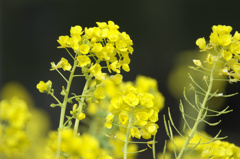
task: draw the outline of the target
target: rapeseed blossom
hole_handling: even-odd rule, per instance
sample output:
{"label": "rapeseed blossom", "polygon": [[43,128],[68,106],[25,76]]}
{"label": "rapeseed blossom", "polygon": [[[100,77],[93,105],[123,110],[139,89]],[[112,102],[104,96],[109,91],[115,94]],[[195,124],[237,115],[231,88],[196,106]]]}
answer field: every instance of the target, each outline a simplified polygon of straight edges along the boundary
{"label": "rapeseed blossom", "polygon": [[38,90],[42,93],[46,93],[51,90],[52,84],[52,83],[49,79],[46,83],[42,81],[39,82],[36,87],[37,87]]}
{"label": "rapeseed blossom", "polygon": [[[218,159],[222,158],[227,159],[239,159],[240,157],[240,147],[237,147],[237,146],[226,141],[216,140],[212,141],[212,139],[210,135],[209,135],[205,132],[198,132],[198,134],[195,134],[187,148],[195,148],[191,151],[188,151],[184,153],[183,158],[189,159],[193,158],[212,159]],[[185,140],[182,136],[174,136],[173,139],[175,145],[170,141],[169,140],[167,146],[168,150],[164,156],[168,159],[173,159],[174,157],[174,152],[176,149],[180,149],[183,147]],[[162,159],[162,155],[160,152],[158,156],[158,159]]]}
{"label": "rapeseed blossom", "polygon": [[201,154],[202,159],[217,159],[221,158],[232,159],[239,159],[240,157],[240,147],[237,147],[237,146],[226,141],[217,140],[208,144],[204,145],[203,150]]}
{"label": "rapeseed blossom", "polygon": [[[62,129],[61,138],[62,141],[60,146],[63,157],[68,158],[79,159],[77,158],[85,159],[89,159],[91,158],[96,159],[101,158],[108,159],[112,159],[112,157],[108,155],[107,154],[105,150],[101,149],[100,145],[97,139],[94,137],[90,135],[85,133],[80,136],[73,137],[74,135],[73,129],[68,128],[63,130]],[[48,144],[46,148],[46,158],[54,158],[55,154],[58,149],[57,148],[58,136],[57,131],[53,131],[49,133],[49,135]]]}
{"label": "rapeseed blossom", "polygon": [[30,140],[26,132],[26,127],[29,120],[31,116],[27,106],[26,102],[16,97],[12,97],[11,100],[2,100],[0,103],[0,122],[1,120],[0,127],[0,136],[1,140],[0,145],[0,157],[5,155],[9,157],[15,156],[19,156],[23,155],[23,152],[29,147],[30,141]]}
{"label": "rapeseed blossom", "polygon": [[[65,142],[62,136],[66,128],[72,127],[72,121],[75,120],[74,125],[74,130],[72,136],[77,136],[79,129],[78,129],[80,120],[86,119],[85,108],[88,107],[87,101],[92,101],[88,103],[98,103],[106,97],[104,89],[100,84],[106,79],[107,71],[113,74],[112,78],[114,82],[120,84],[122,80],[121,70],[130,71],[130,66],[129,68],[130,60],[129,55],[133,53],[132,41],[127,33],[118,31],[119,26],[111,21],[106,22],[97,22],[97,26],[88,28],[88,27],[83,28],[78,25],[71,27],[70,31],[70,35],[59,36],[57,42],[61,45],[57,48],[64,48],[70,56],[73,62],[72,66],[70,61],[63,57],[61,59],[56,65],[53,61],[51,64],[51,71],[55,70],[59,73],[66,83],[66,85],[62,86],[62,90],[60,94],[64,96],[63,101],[59,100],[54,91],[51,81],[46,82],[40,81],[37,85],[37,89],[42,93],[46,93],[52,96],[57,103],[53,103],[49,106],[54,107],[59,106],[61,109],[60,120],[58,129],[56,157],[64,157],[64,150],[59,147]],[[77,77],[85,77],[86,81],[82,94],[78,95],[70,92],[73,79]],[[70,112],[71,116],[66,116],[66,109],[69,104],[74,105]],[[61,69],[64,71],[69,71],[69,77],[67,78],[61,73]],[[103,153],[100,158],[111,158],[111,157]],[[74,158],[74,154],[70,152],[65,152],[70,154],[70,156]],[[82,73],[77,73],[79,68]],[[95,83],[91,87],[90,86],[91,83]],[[109,128],[112,125],[108,125]],[[95,158],[94,156],[89,158]]]}
{"label": "rapeseed blossom", "polygon": [[127,130],[125,129],[130,123],[130,133],[132,137],[148,139],[151,138],[151,135],[155,135],[157,131],[158,127],[158,125],[154,123],[159,120],[158,119],[158,115],[159,109],[158,107],[154,105],[154,96],[148,93],[139,93],[135,87],[131,86],[125,89],[120,95],[111,99],[111,103],[109,107],[109,111],[112,112],[107,116],[106,120],[105,127],[110,128],[111,128],[111,122],[113,121],[112,118],[113,114],[117,116],[119,126],[121,131],[125,132]]}
{"label": "rapeseed blossom", "polygon": [[[239,62],[240,46],[240,34],[236,31],[233,35],[231,34],[232,28],[231,26],[221,25],[214,25],[212,28],[212,32],[209,37],[210,39],[208,43],[206,42],[205,38],[201,38],[197,39],[196,43],[202,52],[203,51],[208,51],[208,54],[206,59],[209,64],[213,64],[213,61],[218,61],[223,64],[220,68],[217,68],[219,72],[220,75],[225,75],[229,76],[230,80],[230,82],[237,82],[240,78],[240,66]],[[197,61],[193,62],[199,67],[200,63]]]}
{"label": "rapeseed blossom", "polygon": [[[57,48],[67,48],[65,49],[71,48],[76,53],[76,57],[79,63],[79,67],[86,67],[89,69],[89,73],[97,79],[103,81],[105,74],[102,73],[101,69],[107,67],[110,73],[112,70],[113,72],[120,73],[121,68],[126,71],[130,71],[129,64],[130,63],[129,54],[132,54],[133,50],[132,45],[133,45],[132,41],[129,36],[126,32],[119,32],[119,26],[112,21],[108,21],[108,23],[104,22],[97,22],[97,27],[83,28],[78,25],[70,28],[70,36],[65,35],[63,36],[59,36],[58,42],[61,46]],[[65,65],[61,67],[65,70],[70,70],[71,66],[66,63],[68,61],[61,61]],[[100,65],[101,60],[105,62],[105,66],[101,63]],[[58,65],[54,68],[61,68]],[[96,69],[99,71],[94,71]]]}

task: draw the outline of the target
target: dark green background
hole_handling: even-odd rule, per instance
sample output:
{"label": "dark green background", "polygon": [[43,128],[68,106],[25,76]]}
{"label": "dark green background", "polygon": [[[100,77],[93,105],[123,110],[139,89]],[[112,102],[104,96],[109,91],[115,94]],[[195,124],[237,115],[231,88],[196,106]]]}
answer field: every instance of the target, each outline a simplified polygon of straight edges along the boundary
{"label": "dark green background", "polygon": [[[162,92],[166,99],[165,107],[173,107],[173,115],[176,121],[179,115],[177,108],[180,101],[172,97],[167,88],[167,78],[174,65],[174,56],[183,51],[197,48],[195,44],[196,39],[200,37],[208,37],[211,31],[212,25],[224,24],[232,26],[234,31],[240,31],[240,1],[238,0],[176,0],[137,0],[133,1],[127,0],[116,1],[112,0],[71,0],[67,1],[47,0],[0,0],[0,87],[9,81],[15,80],[20,82],[26,86],[33,96],[38,106],[43,108],[50,113],[53,123],[58,123],[59,115],[55,109],[49,107],[49,103],[53,102],[51,97],[39,93],[36,89],[36,84],[41,80],[46,81],[50,79],[53,81],[56,92],[59,91],[62,84],[57,73],[49,71],[51,61],[59,61],[62,56],[67,56],[64,50],[57,49],[58,44],[56,40],[61,35],[68,35],[71,26],[78,25],[85,27],[95,26],[96,21],[105,21],[112,20],[120,26],[120,31],[126,31],[132,39],[134,44],[134,54],[131,56],[130,73],[124,73],[124,80],[134,80],[138,74],[154,77],[159,81],[159,90]],[[226,105],[230,104],[234,110],[233,113],[223,116],[223,122],[217,127],[209,129],[209,133],[215,134],[219,129],[223,129],[222,135],[229,135],[229,141],[235,143],[240,147],[239,112],[239,95],[227,100]],[[157,147],[158,151],[162,151],[162,146],[166,137],[162,119],[162,115],[166,113],[166,109],[159,114],[159,123],[160,127],[157,138],[159,142]],[[239,84],[229,85],[227,91],[232,93],[240,90]],[[53,125],[53,130],[57,127]]]}

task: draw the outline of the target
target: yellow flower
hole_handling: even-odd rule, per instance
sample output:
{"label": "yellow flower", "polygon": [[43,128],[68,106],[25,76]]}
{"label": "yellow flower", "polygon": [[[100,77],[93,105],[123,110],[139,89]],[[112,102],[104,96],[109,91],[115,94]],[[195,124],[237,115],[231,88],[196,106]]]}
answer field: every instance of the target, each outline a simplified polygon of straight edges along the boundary
{"label": "yellow flower", "polygon": [[94,43],[92,50],[93,53],[94,51],[94,53],[102,51],[103,48],[101,43]]}
{"label": "yellow flower", "polygon": [[122,112],[118,115],[118,119],[121,124],[124,125],[126,124],[129,118],[128,116],[128,112],[124,111],[120,111]]}
{"label": "yellow flower", "polygon": [[90,46],[86,44],[83,44],[79,46],[79,52],[83,54],[88,54],[90,50]]}
{"label": "yellow flower", "polygon": [[101,65],[99,64],[94,64],[96,65],[91,66],[89,70],[92,75],[98,80],[100,81],[104,80],[106,75],[104,74],[106,73],[102,73],[101,69]]}
{"label": "yellow flower", "polygon": [[145,127],[146,131],[152,135],[155,135],[157,133],[157,129],[160,127],[156,124],[154,123],[149,123],[145,125]]}
{"label": "yellow flower", "polygon": [[122,67],[124,71],[129,72],[130,70],[129,65],[127,64],[122,64]]}
{"label": "yellow flower", "polygon": [[121,84],[123,77],[121,74],[118,74],[110,76],[110,78],[114,83],[118,85],[119,84]]}
{"label": "yellow flower", "polygon": [[158,112],[156,110],[152,109],[151,109],[149,113],[150,114],[149,117],[150,115],[149,120],[152,122],[157,122],[158,120]]}
{"label": "yellow flower", "polygon": [[77,51],[79,47],[79,45],[81,41],[81,36],[72,36],[74,37],[70,37],[68,40],[67,44],[75,51]]}
{"label": "yellow flower", "polygon": [[83,120],[84,119],[86,115],[84,113],[80,112],[77,117],[78,120]]}
{"label": "yellow flower", "polygon": [[239,63],[235,63],[237,64],[234,64],[232,68],[235,73],[236,71],[237,75],[240,71],[240,64]]}
{"label": "yellow flower", "polygon": [[130,133],[132,137],[135,137],[139,139],[141,138],[141,135],[139,129],[135,127],[131,127],[130,129]]}
{"label": "yellow flower", "polygon": [[128,46],[126,42],[123,40],[118,40],[116,43],[116,47],[118,50],[119,51],[124,52],[128,50],[127,46]]}
{"label": "yellow flower", "polygon": [[210,37],[210,42],[216,45],[218,45],[218,34],[213,32],[212,34],[211,32],[209,39]]}
{"label": "yellow flower", "polygon": [[105,51],[109,52],[107,53],[109,54],[113,54],[115,49],[112,43],[107,43],[105,47]]}
{"label": "yellow flower", "polygon": [[146,130],[145,129],[141,129],[140,131],[141,135],[144,139],[150,139],[151,138],[151,134]]}
{"label": "yellow flower", "polygon": [[229,47],[230,51],[234,54],[238,54],[236,55],[240,54],[240,42],[234,42],[232,43],[231,43]]}
{"label": "yellow flower", "polygon": [[109,27],[108,26],[106,22],[96,22],[96,23],[98,26],[99,27],[102,29]]}
{"label": "yellow flower", "polygon": [[201,67],[202,65],[201,61],[199,60],[194,59],[193,62],[197,67]]}
{"label": "yellow flower", "polygon": [[225,141],[217,140],[208,144],[204,144],[203,146],[203,150],[201,154],[201,157],[204,159],[210,158],[213,159],[217,159],[222,158],[226,159],[233,158],[239,158],[240,153],[240,148],[232,144]]}
{"label": "yellow flower", "polygon": [[228,51],[223,50],[222,53],[222,57],[227,61],[231,59],[232,57],[232,53]]}
{"label": "yellow flower", "polygon": [[59,39],[57,41],[61,46],[57,48],[63,48],[67,47],[67,42],[69,38],[69,36],[59,36]]}
{"label": "yellow flower", "polygon": [[105,28],[101,30],[101,35],[100,33],[101,37],[102,38],[107,38],[109,30],[108,28]]}
{"label": "yellow flower", "polygon": [[61,68],[65,71],[68,70],[66,71],[70,71],[72,66],[70,65],[72,64],[68,63],[68,60],[64,58],[60,58],[62,59],[58,62],[57,67],[57,68]]}
{"label": "yellow flower", "polygon": [[128,51],[131,55],[132,54],[134,50],[133,47],[129,46],[131,47],[128,47]]}
{"label": "yellow flower", "polygon": [[36,87],[41,93],[45,93],[51,90],[52,84],[52,83],[49,79],[46,83],[42,81],[39,82]]}
{"label": "yellow flower", "polygon": [[120,69],[119,71],[120,65],[117,60],[113,62],[109,65],[108,69],[109,68],[109,72],[112,72],[110,70],[112,70],[117,73],[120,73]]}
{"label": "yellow flower", "polygon": [[109,114],[108,114],[105,120],[106,120],[106,122],[104,126],[106,128],[111,129],[112,128],[112,124],[114,117],[115,116],[111,113]]}
{"label": "yellow flower", "polygon": [[134,124],[137,126],[141,127],[147,124],[149,117],[148,111],[147,110],[145,111],[136,111],[138,112],[134,113],[134,116],[136,120]]}
{"label": "yellow flower", "polygon": [[224,34],[219,36],[218,41],[219,45],[222,45],[223,47],[229,45],[231,42],[231,35],[229,34]]}
{"label": "yellow flower", "polygon": [[99,73],[94,75],[97,80],[101,81],[105,80],[106,74],[107,73],[103,73],[101,72]]}
{"label": "yellow flower", "polygon": [[105,49],[101,49],[103,50],[99,52],[95,52],[96,55],[98,59],[100,59],[102,61],[106,61],[110,59],[110,58],[107,53],[106,49],[104,48]]}
{"label": "yellow flower", "polygon": [[92,66],[91,66],[89,70],[91,74],[95,75],[96,74],[100,73],[101,71],[101,65],[100,64],[96,64]]}
{"label": "yellow flower", "polygon": [[107,115],[106,120],[109,121],[113,121],[114,115],[111,113]]}
{"label": "yellow flower", "polygon": [[197,47],[198,45],[201,50],[206,50],[206,42],[204,37],[202,38],[197,39],[196,43]]}
{"label": "yellow flower", "polygon": [[123,101],[121,97],[113,97],[111,100],[111,104],[109,108],[119,109],[121,106]]}
{"label": "yellow flower", "polygon": [[119,29],[119,26],[117,25],[112,21],[108,21],[108,27],[111,29]]}
{"label": "yellow flower", "polygon": [[[60,36],[58,41],[62,48],[69,47],[73,49],[75,53],[82,55],[90,54],[91,57],[97,61],[105,61],[109,71],[111,74],[111,70],[119,74],[121,68],[126,71],[130,71],[129,64],[130,62],[129,53],[132,54],[133,50],[132,46],[133,44],[131,39],[129,35],[125,32],[119,32],[119,26],[112,21],[108,21],[108,23],[104,22],[97,22],[97,27],[84,28],[84,34],[81,26],[77,25],[73,27],[71,27],[70,32],[71,37],[65,36]],[[98,80],[102,80],[105,78],[105,74],[99,73],[94,75]],[[89,63],[89,59],[85,58],[83,64],[81,64],[81,68],[85,66]],[[58,66],[52,65],[53,66],[51,70],[55,70]]]}
{"label": "yellow flower", "polygon": [[213,60],[214,60],[213,56],[210,54],[208,54],[207,59],[207,60],[209,64],[213,64]]}
{"label": "yellow flower", "polygon": [[230,26],[222,25],[218,25],[217,27],[215,24],[212,28],[213,32],[219,34],[220,35],[224,34],[228,34],[232,31],[232,27]]}
{"label": "yellow flower", "polygon": [[105,98],[105,94],[104,90],[102,86],[98,86],[95,90],[93,94],[95,98],[100,99],[104,99]]}
{"label": "yellow flower", "polygon": [[94,103],[90,102],[89,104],[88,102],[88,105],[86,109],[87,109],[88,114],[92,116],[96,114],[99,109],[99,105],[96,103]]}
{"label": "yellow flower", "polygon": [[91,63],[91,60],[88,56],[84,55],[81,55],[77,56],[78,63],[80,67],[82,67],[86,66]]}
{"label": "yellow flower", "polygon": [[154,105],[154,101],[153,103],[154,97],[152,94],[147,93],[143,93],[140,98],[140,102],[142,106],[149,108],[153,107]]}
{"label": "yellow flower", "polygon": [[222,74],[227,75],[229,74],[228,69],[229,68],[224,67],[226,68],[224,68],[221,70]]}
{"label": "yellow flower", "polygon": [[239,31],[236,31],[233,37],[235,40],[239,41],[240,39],[240,33],[237,32]]}
{"label": "yellow flower", "polygon": [[134,93],[128,93],[127,95],[123,96],[123,101],[127,104],[133,107],[134,107],[138,105],[140,100],[139,99]]}
{"label": "yellow flower", "polygon": [[82,32],[83,34],[82,27],[78,25],[77,25],[73,27],[71,27],[70,32],[71,36],[81,36]]}
{"label": "yellow flower", "polygon": [[85,27],[84,31],[86,36],[87,36],[88,39],[92,38],[94,30],[94,28],[89,28]]}
{"label": "yellow flower", "polygon": [[110,30],[108,33],[108,38],[110,41],[111,42],[116,42],[119,38],[119,34],[118,30]]}

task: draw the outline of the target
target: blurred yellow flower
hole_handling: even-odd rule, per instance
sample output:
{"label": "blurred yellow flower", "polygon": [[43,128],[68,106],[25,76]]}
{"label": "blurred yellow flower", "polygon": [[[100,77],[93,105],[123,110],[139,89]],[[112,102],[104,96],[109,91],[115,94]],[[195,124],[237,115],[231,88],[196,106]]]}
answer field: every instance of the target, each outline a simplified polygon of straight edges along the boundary
{"label": "blurred yellow flower", "polygon": [[46,83],[42,81],[39,82],[36,87],[41,93],[46,93],[51,90],[52,84],[52,83],[49,79]]}

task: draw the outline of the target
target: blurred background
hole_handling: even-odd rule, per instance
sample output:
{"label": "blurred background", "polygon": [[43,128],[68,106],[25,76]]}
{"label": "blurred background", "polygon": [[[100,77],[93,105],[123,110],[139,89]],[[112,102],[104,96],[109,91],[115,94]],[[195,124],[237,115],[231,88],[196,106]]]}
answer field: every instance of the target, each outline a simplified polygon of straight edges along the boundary
{"label": "blurred background", "polygon": [[[240,31],[240,15],[239,11],[240,5],[240,0],[203,0],[199,1],[187,0],[148,0],[137,0],[133,1],[127,0],[116,1],[110,0],[73,0],[69,1],[55,0],[0,0],[0,88],[11,81],[17,81],[24,85],[31,95],[37,107],[47,111],[50,116],[52,124],[52,129],[56,129],[58,124],[60,108],[52,108],[48,105],[53,102],[52,98],[38,92],[35,85],[41,80],[46,81],[50,79],[56,92],[60,91],[62,83],[59,81],[60,77],[56,72],[50,72],[50,62],[58,62],[62,56],[68,57],[65,51],[57,49],[58,44],[57,41],[59,35],[69,35],[70,26],[79,25],[83,27],[89,27],[96,26],[95,22],[102,22],[111,20],[120,26],[120,32],[124,31],[128,33],[133,41],[134,45],[134,52],[132,56],[130,65],[131,71],[127,73],[123,73],[125,81],[134,81],[137,75],[144,75],[157,79],[159,85],[159,89],[165,97],[165,109],[159,113],[159,124],[160,126],[156,141],[158,139],[157,151],[162,151],[163,143],[167,138],[163,124],[162,115],[167,113],[167,107],[171,107],[173,119],[178,123],[179,113],[178,108],[180,95],[174,95],[174,88],[168,86],[174,84],[182,89],[184,85],[178,76],[171,76],[178,67],[178,64],[191,64],[191,61],[198,53],[195,43],[196,39],[203,36],[207,39],[210,34],[212,25],[229,25],[233,27],[233,32]],[[228,141],[240,146],[240,127],[238,124],[240,120],[239,113],[240,113],[239,94],[223,102],[224,106],[229,105],[234,111],[229,114],[221,116],[222,122],[219,126],[207,128],[207,132],[212,135],[215,135],[219,129],[223,129],[221,136],[229,136]],[[240,90],[240,84],[228,84],[226,88],[226,93],[233,93]],[[185,67],[181,74],[187,79],[188,67]],[[144,153],[142,157],[146,156],[151,151]],[[169,84],[170,78],[176,79]],[[186,62],[183,60],[190,60]]]}

